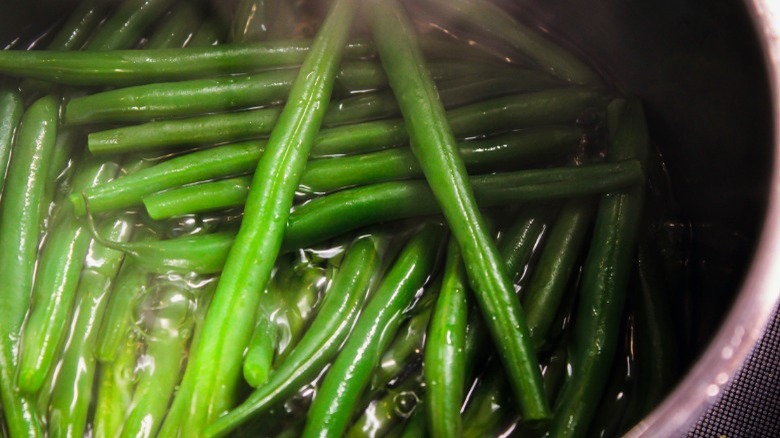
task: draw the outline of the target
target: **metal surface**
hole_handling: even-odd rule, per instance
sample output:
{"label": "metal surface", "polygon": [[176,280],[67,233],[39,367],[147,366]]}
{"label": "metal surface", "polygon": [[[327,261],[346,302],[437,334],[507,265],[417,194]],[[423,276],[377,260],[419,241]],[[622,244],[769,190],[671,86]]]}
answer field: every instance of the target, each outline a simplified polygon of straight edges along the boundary
{"label": "metal surface", "polygon": [[660,406],[628,433],[629,437],[657,437],[682,436],[689,430],[705,410],[718,399],[724,389],[730,382],[764,332],[767,322],[780,298],[780,171],[780,57],[780,2],[773,0],[754,0],[746,3],[761,41],[769,79],[772,100],[774,135],[774,171],[771,177],[768,206],[765,220],[754,259],[742,288],[724,323],[706,351],[683,380]]}

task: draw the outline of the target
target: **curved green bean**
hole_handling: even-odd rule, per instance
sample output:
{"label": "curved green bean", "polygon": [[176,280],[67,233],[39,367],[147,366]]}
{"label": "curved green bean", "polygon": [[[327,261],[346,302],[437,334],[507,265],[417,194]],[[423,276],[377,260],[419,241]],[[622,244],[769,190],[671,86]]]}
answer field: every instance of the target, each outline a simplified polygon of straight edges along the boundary
{"label": "curved green bean", "polygon": [[464,395],[466,358],[465,353],[466,327],[468,317],[467,284],[468,280],[457,242],[453,240],[449,242],[442,284],[428,331],[428,339],[425,347],[424,372],[426,387],[427,423],[432,437],[451,437],[460,436],[462,427],[460,413]]}
{"label": "curved green bean", "polygon": [[295,391],[320,372],[322,367],[334,357],[352,328],[374,283],[381,272],[381,257],[379,253],[383,251],[384,239],[380,237],[366,236],[357,239],[349,248],[331,287],[327,292],[317,316],[301,340],[283,363],[270,375],[267,383],[257,389],[239,406],[215,421],[205,432],[205,436],[222,436],[247,420],[253,415],[264,411]]}
{"label": "curved green bean", "polygon": [[301,68],[282,112],[259,162],[247,199],[244,218],[228,257],[206,320],[198,348],[190,358],[182,385],[173,405],[187,406],[188,417],[184,424],[164,426],[163,433],[195,435],[221,412],[231,407],[240,378],[243,353],[250,337],[260,291],[266,286],[282,243],[283,236],[296,188],[329,101],[338,67],[357,6],[356,0],[337,0],[333,4]]}
{"label": "curved green bean", "polygon": [[[96,366],[96,361],[93,353],[106,303],[123,258],[122,253],[112,249],[106,248],[93,241],[88,252],[87,259],[76,293],[76,301],[71,322],[62,352],[55,383],[51,394],[49,410],[49,435],[53,438],[83,436],[86,427],[87,418],[93,395],[92,391]],[[132,230],[130,220],[124,216],[103,225],[102,232],[113,240],[129,240]]]}
{"label": "curved green bean", "polygon": [[441,224],[427,223],[418,231],[406,245],[386,275],[378,289],[366,306],[341,351],[327,373],[308,412],[303,437],[322,436],[341,436],[349,425],[355,405],[369,381],[372,372],[376,367],[383,351],[392,340],[402,320],[403,311],[411,304],[417,292],[424,286],[434,267],[446,230]]}
{"label": "curved green bean", "polygon": [[[556,416],[550,427],[551,436],[556,437],[582,436],[586,433],[608,379],[618,341],[620,320],[625,299],[625,292],[635,247],[635,239],[643,204],[644,186],[638,186],[603,195],[597,212],[592,244],[585,261],[580,288],[580,300],[575,316],[569,357],[571,372],[564,384],[556,403]],[[629,101],[619,117],[610,117],[611,121],[617,119],[617,126],[611,126],[614,136],[607,151],[611,161],[632,158],[644,159],[649,146],[642,108],[638,101]],[[618,112],[622,103],[617,101],[609,106],[612,113]]]}
{"label": "curved green bean", "polygon": [[[20,389],[31,394],[37,392],[41,387],[47,374],[54,363],[56,354],[64,335],[62,327],[70,312],[91,238],[87,231],[73,215],[69,203],[65,202],[60,204],[52,219],[52,223],[39,256],[36,278],[32,288],[32,302],[25,324],[21,342],[20,360],[17,379]],[[72,184],[73,190],[81,190],[108,181],[116,175],[118,168],[116,164],[88,160],[83,162]]]}
{"label": "curved green bean", "polygon": [[42,206],[56,141],[58,101],[50,96],[35,101],[23,115],[16,138],[5,186],[0,215],[0,277],[4,283],[0,307],[0,392],[6,424],[11,436],[42,436],[40,421],[31,400],[16,389],[15,375],[18,367],[18,353],[21,330],[27,310],[35,272],[36,258],[42,227],[44,210]]}

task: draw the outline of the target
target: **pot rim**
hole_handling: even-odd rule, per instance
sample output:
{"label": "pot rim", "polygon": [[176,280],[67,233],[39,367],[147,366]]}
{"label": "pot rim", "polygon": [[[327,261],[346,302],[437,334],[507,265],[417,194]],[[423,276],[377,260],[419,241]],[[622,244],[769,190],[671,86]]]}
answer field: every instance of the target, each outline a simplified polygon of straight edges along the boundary
{"label": "pot rim", "polygon": [[773,141],[773,164],[770,182],[768,205],[756,252],[745,280],[735,301],[723,324],[703,354],[662,403],[627,433],[627,437],[662,437],[686,435],[704,413],[706,409],[717,401],[736,375],[764,332],[768,322],[780,301],[780,63],[780,2],[773,0],[742,0],[751,17],[756,36],[760,41],[767,74],[772,105]]}

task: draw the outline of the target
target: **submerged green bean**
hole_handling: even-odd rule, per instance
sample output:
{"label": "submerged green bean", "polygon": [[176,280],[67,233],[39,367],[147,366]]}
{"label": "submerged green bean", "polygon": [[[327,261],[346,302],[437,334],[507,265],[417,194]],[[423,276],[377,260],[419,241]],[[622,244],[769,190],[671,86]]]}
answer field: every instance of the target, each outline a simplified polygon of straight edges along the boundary
{"label": "submerged green bean", "polygon": [[295,191],[331,95],[337,70],[357,6],[356,0],[335,0],[292,87],[286,104],[270,137],[265,152],[259,162],[247,199],[243,221],[229,253],[212,302],[197,349],[190,358],[181,388],[174,401],[173,409],[187,411],[187,419],[176,424],[166,421],[162,434],[198,435],[203,427],[233,405],[241,374],[241,359],[250,337],[260,291],[266,286],[280,249]]}
{"label": "submerged green bean", "polygon": [[2,199],[3,188],[5,183],[6,174],[13,144],[14,135],[20,120],[24,111],[24,106],[21,95],[16,91],[3,87],[0,91],[0,199]]}
{"label": "submerged green bean", "polygon": [[123,339],[115,358],[111,362],[101,364],[97,387],[97,399],[92,429],[94,438],[113,438],[117,436],[125,420],[126,413],[131,401],[135,383],[135,376],[139,345],[138,336],[135,332]]}
{"label": "submerged green bean", "polygon": [[384,249],[385,243],[383,237],[365,236],[357,239],[348,249],[344,260],[330,288],[327,292],[317,316],[298,344],[283,363],[270,375],[267,383],[257,389],[239,406],[215,421],[206,431],[205,436],[221,436],[233,429],[255,414],[263,412],[295,391],[321,371],[321,367],[330,361],[338,352],[344,340],[350,332],[377,277],[381,272],[381,254]]}
{"label": "submerged green bean", "polygon": [[91,50],[114,50],[120,48],[128,48],[135,44],[145,29],[149,26],[159,17],[163,15],[174,2],[174,0],[123,0],[117,9],[107,19],[96,33],[90,40],[88,44]]}
{"label": "submerged green bean", "polygon": [[177,47],[183,47],[188,42],[199,26],[202,20],[201,13],[193,2],[186,0],[177,2],[175,6],[156,28],[154,33],[149,39],[145,48],[150,49],[157,49]]}
{"label": "submerged green bean", "polygon": [[35,271],[37,253],[45,211],[43,203],[56,141],[58,102],[52,96],[38,100],[29,107],[23,116],[15,141],[0,212],[0,277],[4,283],[0,305],[0,392],[6,424],[11,436],[42,436],[42,432],[39,418],[30,399],[17,390],[16,375],[19,363],[19,354],[20,333],[26,314]]}

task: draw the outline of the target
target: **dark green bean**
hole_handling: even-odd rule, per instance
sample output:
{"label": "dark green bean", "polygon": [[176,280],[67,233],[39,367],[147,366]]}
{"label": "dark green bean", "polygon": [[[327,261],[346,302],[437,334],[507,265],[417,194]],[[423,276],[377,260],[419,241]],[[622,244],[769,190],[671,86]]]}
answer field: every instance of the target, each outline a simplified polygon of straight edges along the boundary
{"label": "dark green bean", "polygon": [[427,4],[437,13],[464,19],[469,25],[483,34],[507,42],[513,46],[529,59],[545,70],[567,81],[579,84],[600,87],[603,83],[597,74],[583,62],[567,51],[553,43],[541,33],[519,23],[509,14],[504,11],[498,6],[486,0],[435,0]]}
{"label": "dark green bean", "polygon": [[[99,86],[118,86],[197,78],[221,74],[242,73],[268,67],[299,65],[309,50],[310,41],[296,40],[212,46],[182,49],[87,51],[76,52],[42,51],[0,51],[0,72],[13,76],[25,77],[72,85]],[[372,54],[374,48],[363,40],[349,43],[345,48],[345,55],[358,58]]]}
{"label": "dark green bean", "polygon": [[357,6],[356,0],[337,0],[333,4],[302,66],[256,170],[245,207],[245,214],[235,242],[231,248],[208,314],[198,348],[190,358],[180,391],[173,404],[187,407],[188,416],[185,424],[166,426],[162,433],[192,435],[199,434],[203,427],[234,403],[237,387],[240,382],[242,357],[249,340],[259,297],[257,291],[266,287],[283,239],[287,221],[297,186],[331,95],[336,74]]}
{"label": "dark green bean", "polygon": [[2,194],[13,143],[14,135],[20,120],[24,111],[24,104],[20,95],[17,91],[10,89],[4,88],[0,90],[0,199],[2,199]]}
{"label": "dark green bean", "polygon": [[108,17],[88,43],[88,48],[92,50],[113,50],[132,47],[147,28],[170,8],[175,0],[123,0],[116,10]]}
{"label": "dark green bean", "polygon": [[[19,367],[17,376],[19,389],[32,394],[40,389],[49,370],[54,365],[56,353],[64,336],[63,329],[75,298],[76,291],[90,241],[89,233],[73,215],[71,206],[65,201],[56,211],[39,257],[36,277],[32,290],[32,301],[22,336]],[[116,164],[88,160],[83,162],[73,182],[73,190],[81,190],[108,181],[116,175],[118,168]]]}
{"label": "dark green bean", "polygon": [[[115,250],[106,248],[93,241],[87,256],[88,261],[83,270],[76,294],[76,301],[73,313],[74,317],[68,330],[49,406],[49,436],[54,438],[83,436],[86,426],[87,418],[93,394],[92,390],[96,368],[96,361],[93,353],[103,312],[115,278],[122,261],[122,253]],[[132,230],[128,217],[121,217],[105,224],[102,228],[103,234],[114,240],[125,240],[129,238]]]}
{"label": "dark green bean", "polygon": [[523,208],[521,212],[515,217],[507,228],[501,231],[497,246],[500,255],[505,264],[510,279],[515,283],[520,283],[528,270],[528,264],[531,259],[536,246],[545,234],[553,208],[548,205],[532,205]]}
{"label": "dark green bean", "polygon": [[404,426],[399,438],[427,438],[429,434],[426,425],[427,410],[428,408],[423,401],[419,401],[413,413]]}
{"label": "dark green bean", "polygon": [[428,338],[425,350],[424,372],[426,385],[427,422],[431,435],[435,437],[455,437],[461,434],[461,418],[460,413],[464,395],[466,357],[465,352],[466,324],[468,319],[467,285],[468,280],[457,242],[453,240],[449,242],[443,282],[428,331]]}
{"label": "dark green bean", "polygon": [[214,46],[222,42],[226,33],[223,24],[213,17],[206,16],[192,37],[185,46],[189,48]]}
{"label": "dark green bean", "polygon": [[540,348],[545,342],[550,327],[557,313],[584,243],[593,220],[594,208],[593,200],[586,198],[568,200],[562,208],[558,218],[550,232],[523,299],[528,324],[535,347]]}
{"label": "dark green bean", "polygon": [[[391,220],[440,213],[435,198],[426,184],[420,181],[407,181],[376,184],[337,192],[311,201],[297,208],[290,216],[285,242],[285,248],[299,248],[367,225]],[[511,203],[564,198],[594,194],[639,183],[643,177],[640,164],[635,161],[577,167],[522,171],[493,175],[475,176],[470,179],[477,199],[483,206],[499,206]]]}
{"label": "dark green bean", "polygon": [[79,3],[69,16],[68,19],[59,30],[47,47],[50,50],[77,50],[85,43],[94,29],[104,17],[111,3],[104,0],[84,0]]}
{"label": "dark green bean", "polygon": [[206,431],[205,436],[218,436],[223,435],[248,419],[253,415],[264,411],[293,393],[320,372],[322,367],[335,356],[349,333],[363,306],[364,301],[381,271],[381,258],[379,253],[383,251],[384,243],[383,238],[372,236],[366,236],[358,239],[351,245],[331,286],[327,292],[317,316],[298,344],[285,361],[269,377],[269,381],[253,392],[245,402],[212,424]]}
{"label": "dark green bean", "polygon": [[149,294],[144,305],[149,309],[142,313],[152,319],[145,327],[147,334],[144,338],[145,350],[143,359],[149,361],[149,365],[140,369],[138,373],[137,382],[132,401],[120,434],[121,438],[150,437],[156,436],[175,388],[178,382],[187,345],[192,334],[193,318],[191,312],[192,302],[187,288],[173,282],[167,283],[157,283],[157,289]]}
{"label": "dark green bean", "polygon": [[231,33],[231,41],[237,42],[246,41],[260,41],[265,39],[275,14],[279,1],[275,0],[240,0],[237,6],[232,20]]}
{"label": "dark green bean", "polygon": [[176,47],[183,47],[197,30],[202,20],[201,14],[197,7],[188,0],[184,0],[178,2],[171,10],[168,15],[164,18],[148,41],[145,48],[150,49],[158,49]]}
{"label": "dark green bean", "polygon": [[415,234],[399,255],[359,318],[354,329],[321,384],[307,415],[307,422],[302,436],[341,436],[349,425],[355,405],[369,381],[372,372],[376,367],[383,351],[392,340],[402,320],[403,311],[413,302],[416,293],[424,286],[434,267],[445,233],[445,227],[435,223],[427,223]]}
{"label": "dark green bean", "polygon": [[136,365],[139,347],[138,333],[131,333],[124,338],[112,362],[101,364],[97,393],[97,399],[92,429],[94,438],[113,438],[117,436],[125,420],[126,414],[132,399],[135,383]]}
{"label": "dark green bean", "polygon": [[[265,142],[255,141],[211,148],[176,157],[147,169],[85,191],[92,212],[104,212],[137,205],[145,198],[154,193],[192,183],[250,172],[255,168],[265,146]],[[470,171],[474,173],[499,169],[523,165],[573,152],[578,143],[580,132],[576,128],[550,127],[513,132],[484,139],[472,140],[459,143],[459,149]],[[299,187],[300,192],[325,192],[344,187],[421,176],[421,171],[410,149],[397,149],[345,157],[313,160],[308,163]],[[84,214],[84,197],[75,193],[71,198],[77,215]],[[165,202],[177,194],[164,192],[154,196],[154,203]],[[231,201],[227,198],[211,197],[201,194],[205,198],[225,203]],[[233,182],[224,181],[216,185],[229,185]],[[199,190],[194,188],[189,188],[184,191]]]}
{"label": "dark green bean", "polygon": [[48,97],[38,100],[29,107],[22,117],[18,133],[14,141],[14,147],[5,186],[0,215],[0,277],[4,283],[0,308],[0,391],[6,424],[11,436],[42,436],[40,420],[30,400],[16,389],[15,375],[18,367],[18,353],[21,330],[27,310],[35,272],[36,258],[43,222],[43,200],[56,140],[58,103],[54,98]]}
{"label": "dark green bean", "polygon": [[[473,174],[498,170],[517,169],[534,162],[574,152],[581,135],[580,131],[573,128],[557,127],[529,128],[529,129],[481,139],[458,142],[458,151],[469,172]],[[366,154],[320,159],[310,161],[302,178],[299,190],[303,193],[325,193],[346,187],[422,177],[424,171],[410,148],[395,148]]]}
{"label": "dark green bean", "polygon": [[381,398],[373,401],[353,423],[345,434],[346,438],[377,437],[387,436],[388,432],[399,424],[403,422],[413,414],[419,405],[423,390],[421,371],[419,367],[414,373],[404,379],[401,383],[389,388]]}
{"label": "dark green bean", "polygon": [[[556,403],[556,416],[549,429],[552,437],[585,435],[607,381],[615,353],[627,282],[635,248],[635,237],[642,209],[644,188],[640,185],[635,187],[603,195],[598,210],[592,244],[585,261],[580,288],[579,303],[575,317],[570,352],[571,372],[563,387]],[[610,116],[610,121],[618,120],[617,125],[610,126],[614,133],[607,152],[611,160],[634,158],[644,160],[649,146],[641,103],[632,100],[627,103],[625,109],[620,113],[621,102],[617,101],[610,104],[610,113],[619,113],[620,117]]]}
{"label": "dark green bean", "polygon": [[[90,151],[96,154],[131,152],[234,141],[267,135],[276,122],[279,112],[275,107],[256,110],[196,117],[186,119],[154,122],[90,133],[88,140]],[[451,110],[447,113],[449,122],[458,138],[539,125],[571,124],[583,110],[593,105],[599,105],[603,99],[599,94],[587,90],[567,88],[497,98]],[[317,137],[313,152],[318,156],[340,155],[370,151],[409,143],[409,138],[402,120],[384,120],[334,127],[323,130]]]}

